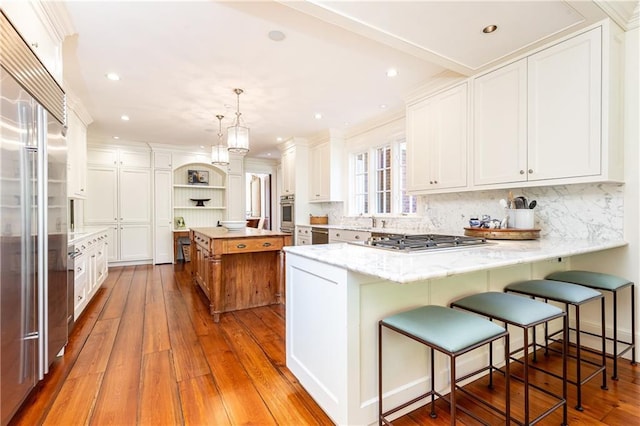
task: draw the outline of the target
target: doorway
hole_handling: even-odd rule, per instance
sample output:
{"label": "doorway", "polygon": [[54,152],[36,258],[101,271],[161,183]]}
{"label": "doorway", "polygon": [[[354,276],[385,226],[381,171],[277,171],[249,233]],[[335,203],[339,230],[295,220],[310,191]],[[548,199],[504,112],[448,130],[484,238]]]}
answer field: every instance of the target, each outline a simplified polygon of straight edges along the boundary
{"label": "doorway", "polygon": [[272,230],[272,208],[271,197],[272,193],[271,182],[271,175],[258,173],[246,173],[245,183],[246,181],[246,218],[248,222],[248,226],[257,227],[262,223],[262,229]]}

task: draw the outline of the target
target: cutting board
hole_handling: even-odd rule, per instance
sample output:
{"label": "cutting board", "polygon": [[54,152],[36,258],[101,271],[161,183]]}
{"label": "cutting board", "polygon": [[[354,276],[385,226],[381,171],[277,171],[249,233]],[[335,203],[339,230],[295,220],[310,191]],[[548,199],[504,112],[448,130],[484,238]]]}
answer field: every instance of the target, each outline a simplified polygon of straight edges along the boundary
{"label": "cutting board", "polygon": [[468,227],[464,227],[465,235],[473,237],[482,237],[487,239],[506,240],[529,240],[538,239],[540,235],[540,229],[516,229],[514,228],[500,229],[474,228]]}

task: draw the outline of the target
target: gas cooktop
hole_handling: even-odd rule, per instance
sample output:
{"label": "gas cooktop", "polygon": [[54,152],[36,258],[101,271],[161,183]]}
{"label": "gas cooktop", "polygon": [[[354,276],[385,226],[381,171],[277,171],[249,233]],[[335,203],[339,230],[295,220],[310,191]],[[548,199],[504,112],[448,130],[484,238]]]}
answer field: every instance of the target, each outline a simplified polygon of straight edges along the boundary
{"label": "gas cooktop", "polygon": [[487,244],[486,239],[481,237],[474,237],[450,235],[432,234],[406,235],[397,235],[393,234],[379,237],[373,237],[363,242],[355,243],[363,246],[397,251],[402,252],[409,252],[439,250],[459,248]]}

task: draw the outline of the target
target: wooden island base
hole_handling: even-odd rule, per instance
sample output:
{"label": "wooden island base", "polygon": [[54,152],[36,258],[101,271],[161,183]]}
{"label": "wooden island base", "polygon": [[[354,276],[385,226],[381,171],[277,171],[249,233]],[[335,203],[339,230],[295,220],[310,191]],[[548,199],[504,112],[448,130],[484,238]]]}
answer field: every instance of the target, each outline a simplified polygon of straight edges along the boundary
{"label": "wooden island base", "polygon": [[229,231],[224,228],[197,228],[190,231],[191,246],[196,250],[192,253],[191,264],[193,280],[203,291],[209,300],[209,308],[215,322],[219,321],[221,313],[283,302],[285,254],[282,248],[291,244],[291,238],[289,234],[251,228],[246,228],[236,231]]}

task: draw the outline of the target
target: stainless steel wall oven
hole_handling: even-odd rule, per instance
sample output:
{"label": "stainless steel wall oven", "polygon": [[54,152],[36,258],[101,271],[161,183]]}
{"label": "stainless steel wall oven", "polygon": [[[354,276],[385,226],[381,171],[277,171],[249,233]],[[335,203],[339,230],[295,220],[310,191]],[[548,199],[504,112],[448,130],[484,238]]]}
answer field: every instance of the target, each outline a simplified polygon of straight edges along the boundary
{"label": "stainless steel wall oven", "polygon": [[284,195],[280,197],[280,212],[281,224],[280,228],[281,232],[293,233],[295,225],[294,221],[295,219],[295,199],[294,195]]}

